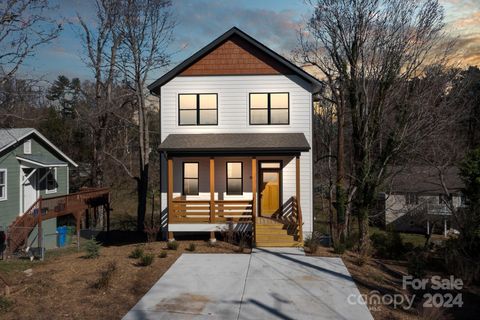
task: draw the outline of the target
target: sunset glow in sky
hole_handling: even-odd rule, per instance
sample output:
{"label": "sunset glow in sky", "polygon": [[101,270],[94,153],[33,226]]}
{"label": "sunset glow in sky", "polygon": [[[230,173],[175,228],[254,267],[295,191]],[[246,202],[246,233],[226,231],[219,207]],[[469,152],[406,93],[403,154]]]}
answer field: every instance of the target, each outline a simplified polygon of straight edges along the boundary
{"label": "sunset glow in sky", "polygon": [[[174,0],[173,9],[178,25],[175,31],[175,40],[171,48],[174,54],[172,67],[186,58],[233,26],[237,26],[277,52],[288,57],[291,51],[297,44],[297,30],[309,13],[310,7],[300,0]],[[47,80],[54,80],[60,73],[70,77],[78,77],[82,80],[90,79],[92,75],[82,59],[84,51],[80,40],[78,27],[75,25],[77,12],[84,17],[92,17],[96,14],[92,1],[78,0],[65,1],[57,0],[58,10],[54,15],[67,21],[60,37],[51,43],[42,47],[34,57],[29,58],[21,70],[21,75],[30,75],[42,76]],[[445,9],[448,36],[457,38],[458,53],[457,58],[461,65],[480,65],[480,0],[440,0]],[[166,69],[151,75],[152,80],[158,78]]]}

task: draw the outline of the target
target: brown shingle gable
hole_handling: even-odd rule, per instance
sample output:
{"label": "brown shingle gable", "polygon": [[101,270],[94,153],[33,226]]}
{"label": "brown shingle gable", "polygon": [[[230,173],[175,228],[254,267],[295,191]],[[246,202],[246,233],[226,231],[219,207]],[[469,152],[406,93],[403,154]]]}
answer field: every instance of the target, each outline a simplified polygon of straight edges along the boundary
{"label": "brown shingle gable", "polygon": [[195,62],[183,71],[180,76],[220,75],[265,75],[288,74],[292,74],[292,71],[273,59],[253,45],[236,35],[232,36]]}

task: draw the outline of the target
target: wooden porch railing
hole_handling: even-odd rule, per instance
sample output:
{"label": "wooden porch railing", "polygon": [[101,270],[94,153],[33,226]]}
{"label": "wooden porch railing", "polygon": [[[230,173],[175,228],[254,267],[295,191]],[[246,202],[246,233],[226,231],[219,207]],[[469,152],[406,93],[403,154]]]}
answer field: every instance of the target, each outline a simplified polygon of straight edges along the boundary
{"label": "wooden porch railing", "polygon": [[[107,211],[109,211],[109,198],[110,194],[108,188],[89,188],[76,193],[66,195],[56,196],[45,198],[40,197],[25,213],[17,218],[7,229],[7,256],[18,250],[23,245],[27,245],[27,240],[30,234],[36,226],[41,227],[42,221],[58,217],[69,214],[74,214],[78,220],[80,215],[89,207],[97,207],[103,205],[107,205]],[[107,230],[109,224],[107,215]]]}
{"label": "wooden porch railing", "polygon": [[302,213],[300,203],[297,199],[296,196],[292,196],[288,201],[283,204],[279,211],[272,215],[272,218],[281,222],[287,226],[288,233],[295,235],[297,241],[303,243],[303,235],[302,228],[303,224]]}
{"label": "wooden porch railing", "polygon": [[169,213],[169,223],[224,223],[228,222],[243,223],[252,223],[252,200],[214,200],[212,209],[210,200],[176,200],[172,200],[172,207]]}

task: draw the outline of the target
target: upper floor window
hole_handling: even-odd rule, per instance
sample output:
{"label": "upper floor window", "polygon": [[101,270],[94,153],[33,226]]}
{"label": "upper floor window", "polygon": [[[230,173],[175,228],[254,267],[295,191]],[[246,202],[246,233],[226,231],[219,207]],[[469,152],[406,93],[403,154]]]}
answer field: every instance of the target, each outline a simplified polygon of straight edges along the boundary
{"label": "upper floor window", "polygon": [[31,154],[32,150],[31,152],[31,140],[26,140],[23,145],[24,153],[25,154]]}
{"label": "upper floor window", "polygon": [[0,169],[0,201],[5,200],[7,200],[7,170],[5,169]]}
{"label": "upper floor window", "polygon": [[227,162],[227,195],[243,195],[243,162]]}
{"label": "upper floor window", "polygon": [[199,195],[199,162],[183,162],[183,195]]}
{"label": "upper floor window", "polygon": [[46,177],[46,193],[56,193],[57,191],[57,168],[52,168],[51,170],[50,168]]}
{"label": "upper floor window", "polygon": [[217,94],[212,94],[179,94],[179,125],[183,126],[186,125],[218,125],[218,103]]}
{"label": "upper floor window", "polygon": [[250,125],[274,125],[289,124],[289,93],[250,93]]}

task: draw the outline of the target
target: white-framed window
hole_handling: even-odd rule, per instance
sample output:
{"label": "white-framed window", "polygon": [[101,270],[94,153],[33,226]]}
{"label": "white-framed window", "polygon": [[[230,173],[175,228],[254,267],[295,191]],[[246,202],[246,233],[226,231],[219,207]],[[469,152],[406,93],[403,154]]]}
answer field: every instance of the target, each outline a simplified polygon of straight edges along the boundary
{"label": "white-framed window", "polygon": [[32,153],[31,148],[31,140],[29,139],[30,140],[26,140],[23,145],[24,153],[25,154],[30,154]]}
{"label": "white-framed window", "polygon": [[46,193],[48,194],[57,192],[57,168],[52,168],[51,170],[50,168],[46,178]]}
{"label": "white-framed window", "polygon": [[8,200],[7,199],[7,169],[0,169],[0,201]]}

